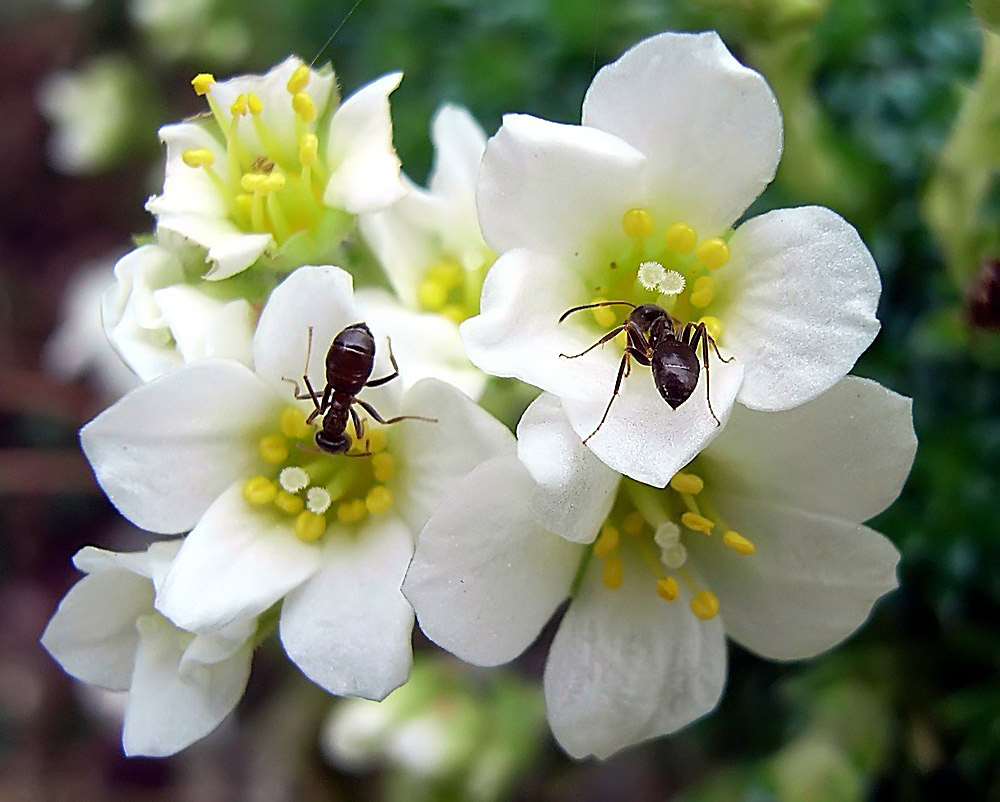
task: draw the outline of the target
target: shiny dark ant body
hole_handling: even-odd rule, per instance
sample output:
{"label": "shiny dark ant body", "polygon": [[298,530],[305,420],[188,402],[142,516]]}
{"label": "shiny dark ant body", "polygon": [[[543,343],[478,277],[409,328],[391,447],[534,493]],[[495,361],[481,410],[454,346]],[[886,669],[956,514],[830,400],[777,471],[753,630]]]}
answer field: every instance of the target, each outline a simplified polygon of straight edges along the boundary
{"label": "shiny dark ant body", "polygon": [[641,365],[651,367],[655,386],[661,396],[672,409],[676,409],[690,397],[697,385],[701,368],[697,351],[699,344],[706,374],[706,396],[709,410],[718,425],[722,425],[711,406],[709,375],[709,344],[723,363],[730,363],[735,358],[724,359],[704,323],[688,323],[682,325],[664,309],[656,304],[635,305],[627,301],[604,301],[570,308],[559,319],[560,323],[571,314],[582,310],[615,305],[626,305],[632,308],[624,323],[614,328],[581,353],[573,355],[559,354],[565,358],[578,358],[625,331],[628,339],[620,365],[614,390],[599,424],[582,442],[586,443],[601,428],[620,389],[623,378],[630,374],[632,357]]}
{"label": "shiny dark ant body", "polygon": [[[358,441],[364,436],[364,426],[353,405],[361,406],[379,424],[388,425],[407,420],[419,420],[436,423],[436,419],[406,414],[385,420],[372,405],[356,397],[364,388],[381,386],[399,377],[399,369],[388,337],[389,358],[394,372],[384,377],[369,382],[374,367],[375,351],[375,340],[367,325],[362,322],[348,326],[336,335],[328,350],[325,361],[326,383],[321,396],[317,394],[306,374],[311,354],[313,329],[309,326],[306,366],[302,376],[307,392],[302,393],[297,382],[291,379],[283,379],[295,385],[295,399],[311,399],[315,408],[305,420],[309,425],[319,416],[323,416],[321,428],[315,433],[315,443],[320,450],[331,455],[346,454],[353,443],[346,430],[351,419]],[[371,456],[367,445],[364,453],[349,456]]]}

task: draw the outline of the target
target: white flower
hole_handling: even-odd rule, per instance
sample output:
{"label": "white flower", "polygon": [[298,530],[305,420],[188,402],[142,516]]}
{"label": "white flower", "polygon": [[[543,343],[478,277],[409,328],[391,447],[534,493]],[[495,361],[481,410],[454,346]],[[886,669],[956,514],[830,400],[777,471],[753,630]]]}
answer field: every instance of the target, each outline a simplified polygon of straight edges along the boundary
{"label": "white flower", "polygon": [[[875,312],[880,286],[874,262],[855,230],[834,212],[816,206],[770,212],[731,228],[774,175],[783,142],[778,105],[763,78],[734,59],[716,34],[662,34],[643,41],[597,73],[583,103],[583,126],[561,125],[523,115],[509,115],[486,149],[478,189],[479,215],[485,239],[501,256],[485,279],[480,316],[466,322],[461,331],[471,360],[489,373],[520,378],[560,397],[574,430],[583,438],[595,431],[612,395],[623,347],[612,343],[570,360],[623,320],[622,305],[579,312],[560,324],[560,316],[572,307],[605,300],[661,304],[680,323],[703,323],[731,364],[710,353],[711,405],[722,423],[735,400],[755,410],[786,410],[816,397],[845,375],[879,330]],[[657,392],[647,369],[635,362],[606,420],[587,445],[610,467],[640,481],[661,486],[721,430],[708,410],[705,369],[692,395],[674,411]],[[660,296],[637,280],[640,264],[653,261],[685,278],[683,292]]]}
{"label": "white flower", "polygon": [[[288,377],[301,383],[310,326],[314,341],[308,373],[320,393],[327,348],[339,331],[363,320],[353,305],[351,277],[337,267],[302,267],[275,289],[262,313],[253,341],[254,370],[232,360],[206,359],[183,366],[134,391],[82,429],[81,442],[102,487],[125,516],[146,530],[168,533],[190,531],[157,596],[157,609],[184,629],[211,631],[236,619],[260,614],[281,600],[280,636],[288,656],[313,680],[333,693],[380,698],[406,680],[411,658],[412,610],[398,590],[413,549],[413,538],[445,491],[481,461],[513,448],[510,432],[454,388],[431,379],[416,384],[400,400],[396,382],[363,391],[361,397],[386,417],[403,414],[433,417],[437,423],[415,420],[384,426],[365,420],[365,433],[351,453],[367,447],[375,456],[330,455],[316,449],[313,427],[305,423],[313,402],[295,399]],[[384,338],[375,332],[377,358],[373,379],[390,374]],[[302,471],[310,484],[302,488]]]}
{"label": "white flower", "polygon": [[226,299],[217,292],[210,294],[205,283],[186,274],[184,254],[159,244],[146,244],[126,254],[114,266],[114,284],[106,290],[101,303],[101,313],[108,338],[123,360],[143,381],[148,381],[182,364],[210,356],[226,357],[249,365],[252,360],[252,340],[255,314],[248,301],[241,298]]}
{"label": "white flower", "polygon": [[161,128],[160,137],[167,147],[165,180],[162,194],[149,200],[146,208],[156,216],[159,229],[175,232],[206,249],[211,268],[206,278],[220,280],[241,272],[269,252],[286,268],[329,259],[353,223],[353,215],[385,208],[406,193],[399,174],[400,164],[393,148],[388,96],[399,84],[402,73],[392,73],[370,83],[340,104],[332,70],[313,70],[293,56],[263,76],[247,75],[219,83],[209,74],[198,75],[192,82],[196,92],[205,97],[213,114]]}
{"label": "white flower", "polygon": [[716,706],[726,679],[724,633],[754,653],[784,661],[812,656],[843,640],[865,620],[876,599],[896,586],[897,551],[887,539],[860,523],[883,510],[899,493],[916,450],[909,401],[870,381],[849,377],[816,399],[785,413],[763,413],[737,408],[722,434],[663,491],[618,476],[579,443],[555,397],[544,393],[526,412],[518,428],[519,460],[499,457],[480,466],[454,488],[423,529],[403,588],[426,635],[470,663],[493,665],[510,660],[527,647],[567,594],[574,597],[551,646],[544,681],[549,720],[558,741],[571,755],[604,757],[628,745],[679,729]]}
{"label": "white flower", "polygon": [[73,586],[64,598],[42,636],[42,644],[72,677],[114,691],[129,691],[124,715],[123,746],[126,755],[163,756],[173,754],[213,731],[241,699],[249,676],[256,622],[253,618],[238,619],[210,634],[196,634],[178,628],[153,609],[154,591],[158,589],[181,543],[176,540],[152,544],[145,552],[117,553],[91,547],[84,548],[75,555],[74,564],[87,575]]}
{"label": "white flower", "polygon": [[218,0],[131,0],[127,8],[132,23],[146,35],[150,49],[159,57],[173,61],[207,59],[215,63],[232,64],[245,57],[254,42],[247,20],[229,10]]}

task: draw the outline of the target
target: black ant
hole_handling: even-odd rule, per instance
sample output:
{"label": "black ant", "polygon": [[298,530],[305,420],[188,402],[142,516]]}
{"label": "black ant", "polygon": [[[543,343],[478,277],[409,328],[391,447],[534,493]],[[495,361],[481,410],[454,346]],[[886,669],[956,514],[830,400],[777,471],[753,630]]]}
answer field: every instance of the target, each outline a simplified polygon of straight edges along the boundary
{"label": "black ant", "polygon": [[651,366],[656,389],[671,408],[676,409],[690,397],[698,383],[700,366],[696,349],[700,343],[706,375],[706,395],[709,410],[718,425],[722,425],[712,408],[709,384],[709,344],[723,363],[730,363],[735,358],[724,359],[704,323],[686,323],[677,334],[680,322],[671,317],[666,310],[655,304],[636,305],[627,301],[603,301],[575,307],[568,310],[558,319],[560,323],[571,314],[582,310],[615,305],[626,305],[633,308],[624,323],[613,329],[584,351],[572,356],[560,354],[563,358],[577,358],[626,331],[628,340],[620,365],[614,390],[599,424],[583,442],[587,442],[601,428],[620,389],[623,378],[631,374],[630,356],[643,366]]}
{"label": "black ant", "polygon": [[[391,374],[372,381],[368,380],[374,368],[375,348],[374,337],[366,324],[362,322],[346,326],[332,341],[325,359],[326,383],[320,398],[313,388],[307,374],[312,345],[313,328],[309,326],[306,365],[302,379],[308,391],[302,394],[296,381],[289,379],[283,379],[295,385],[295,399],[312,399],[315,408],[305,420],[310,425],[318,416],[323,415],[322,425],[315,435],[316,446],[322,451],[332,455],[346,454],[353,444],[347,433],[348,415],[352,421],[358,441],[364,436],[364,427],[353,405],[359,405],[380,424],[387,425],[410,419],[436,423],[437,419],[405,414],[385,420],[371,404],[356,397],[362,389],[384,385],[399,376],[399,369],[388,338],[389,357],[393,370]],[[371,456],[366,442],[365,453],[350,456]]]}

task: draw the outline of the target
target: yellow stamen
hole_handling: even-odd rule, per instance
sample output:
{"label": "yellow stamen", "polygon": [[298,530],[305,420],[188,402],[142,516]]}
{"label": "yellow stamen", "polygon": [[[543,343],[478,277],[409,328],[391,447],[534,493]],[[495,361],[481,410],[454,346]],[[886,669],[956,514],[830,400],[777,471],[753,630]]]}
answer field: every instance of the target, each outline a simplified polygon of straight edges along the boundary
{"label": "yellow stamen", "polygon": [[375,479],[380,482],[386,482],[393,478],[395,474],[396,468],[395,458],[389,453],[378,453],[373,456],[371,462]]}
{"label": "yellow stamen", "polygon": [[[617,322],[617,316],[612,307],[598,307],[591,310],[594,318],[598,325],[603,328],[612,328]],[[590,303],[603,303],[608,299],[601,297],[595,297]]]}
{"label": "yellow stamen", "polygon": [[631,238],[636,239],[642,239],[648,237],[653,233],[654,223],[652,216],[646,209],[638,208],[634,208],[627,211],[624,215],[622,221],[622,226],[626,235]]}
{"label": "yellow stamen", "polygon": [[382,452],[386,449],[388,442],[388,437],[382,428],[374,428],[366,434],[370,450],[374,455]]}
{"label": "yellow stamen", "polygon": [[368,493],[365,499],[364,504],[368,512],[373,515],[379,515],[384,513],[390,509],[392,505],[393,499],[392,493],[384,485],[375,485]]}
{"label": "yellow stamen", "polygon": [[297,94],[303,90],[308,83],[310,76],[310,70],[306,65],[302,64],[297,67],[294,71],[286,84],[286,88],[289,93],[293,95]]}
{"label": "yellow stamen", "polygon": [[243,492],[245,499],[252,504],[261,506],[271,503],[277,494],[278,490],[276,486],[271,480],[264,476],[260,475],[250,478],[244,485]]}
{"label": "yellow stamen", "polygon": [[703,316],[697,322],[704,324],[709,335],[717,342],[721,340],[723,331],[723,326],[721,322],[717,317],[711,316]]}
{"label": "yellow stamen", "polygon": [[645,520],[639,512],[633,511],[626,516],[622,522],[622,528],[628,535],[636,536],[641,533],[645,525]]}
{"label": "yellow stamen", "polygon": [[285,439],[281,434],[272,434],[262,437],[258,444],[258,450],[261,456],[266,462],[277,465],[285,461],[288,457],[289,453]]}
{"label": "yellow stamen", "polygon": [[724,545],[742,555],[747,556],[754,554],[756,549],[754,543],[737,532],[733,530],[727,530],[723,536],[723,541]]}
{"label": "yellow stamen", "polygon": [[295,515],[301,512],[304,507],[304,500],[298,495],[290,493],[284,490],[280,490],[277,494],[274,500],[274,505],[289,515]]}
{"label": "yellow stamen", "polygon": [[309,94],[305,92],[298,92],[292,98],[292,106],[294,110],[303,121],[307,123],[311,122],[317,117],[317,110],[314,102]]}
{"label": "yellow stamen", "polygon": [[690,601],[690,608],[697,617],[703,620],[710,620],[718,614],[720,606],[718,598],[711,591],[703,590],[695,594]]}
{"label": "yellow stamen", "polygon": [[310,167],[314,165],[316,161],[318,152],[318,137],[314,134],[309,133],[302,136],[300,140],[299,151],[299,160],[302,165],[306,167]]}
{"label": "yellow stamen", "polygon": [[295,521],[294,528],[296,536],[301,540],[305,542],[315,542],[321,537],[325,530],[326,526],[326,520],[324,516],[307,511],[301,511]]}
{"label": "yellow stamen", "polygon": [[235,196],[235,201],[237,206],[241,212],[248,216],[250,215],[252,208],[253,200],[252,195],[244,193],[240,193]]}
{"label": "yellow stamen", "polygon": [[240,187],[246,192],[250,193],[262,191],[268,176],[258,173],[245,173],[240,180]]}
{"label": "yellow stamen", "polygon": [[686,512],[681,516],[681,521],[683,525],[690,529],[707,535],[711,533],[715,525],[713,521],[701,515],[691,512]]}
{"label": "yellow stamen", "polygon": [[689,300],[692,306],[699,308],[703,308],[709,305],[716,295],[717,282],[712,276],[703,276],[696,279],[693,285]]}
{"label": "yellow stamen", "polygon": [[281,414],[279,421],[279,427],[285,436],[300,439],[306,439],[312,432],[311,427],[305,423],[305,414],[299,409],[295,407],[287,407]]}
{"label": "yellow stamen", "polygon": [[603,564],[602,575],[602,580],[605,587],[610,590],[614,590],[622,584],[624,577],[624,569],[621,559],[615,554],[611,554]]}
{"label": "yellow stamen", "polygon": [[440,282],[450,289],[456,287],[461,284],[465,276],[465,272],[461,265],[452,260],[442,259],[431,266],[427,273],[428,277]]}
{"label": "yellow stamen", "polygon": [[422,307],[428,310],[437,311],[443,308],[447,301],[448,289],[443,283],[428,276],[423,279],[418,288],[418,300]]}
{"label": "yellow stamen", "polygon": [[677,473],[670,481],[670,487],[680,493],[698,494],[704,489],[704,482],[698,475],[687,473]]}
{"label": "yellow stamen", "polygon": [[358,523],[366,517],[367,513],[365,502],[359,498],[352,501],[344,502],[338,505],[337,510],[337,517],[340,522],[344,524],[351,524]]}
{"label": "yellow stamen", "polygon": [[703,242],[699,245],[696,251],[696,258],[703,265],[711,269],[718,269],[722,267],[729,261],[730,255],[728,244],[723,239],[711,239]]}
{"label": "yellow stamen", "polygon": [[230,107],[230,111],[233,117],[238,117],[245,116],[248,111],[248,107],[247,96],[244,94],[239,94]]}
{"label": "yellow stamen", "polygon": [[440,314],[455,323],[460,324],[466,320],[469,316],[463,308],[456,304],[449,304],[440,310]]}
{"label": "yellow stamen", "polygon": [[593,552],[596,557],[603,558],[607,557],[619,546],[620,536],[618,530],[613,526],[606,524],[602,529],[597,539],[595,540]]}
{"label": "yellow stamen", "polygon": [[687,253],[693,249],[697,241],[697,236],[695,230],[685,223],[675,223],[668,228],[666,232],[665,239],[666,244],[669,249],[677,253]]}
{"label": "yellow stamen", "polygon": [[284,174],[277,172],[273,172],[267,175],[262,183],[262,189],[267,192],[277,192],[285,187],[287,180]]}
{"label": "yellow stamen", "polygon": [[191,168],[210,167],[214,162],[214,154],[210,149],[204,148],[186,149],[182,154],[182,160],[184,164]]}
{"label": "yellow stamen", "polygon": [[246,98],[248,111],[255,117],[262,113],[263,107],[262,101],[260,100],[259,96],[254,93],[249,93]]}
{"label": "yellow stamen", "polygon": [[207,73],[200,73],[192,79],[191,84],[195,92],[199,96],[203,96],[207,94],[215,81],[214,75]]}
{"label": "yellow stamen", "polygon": [[656,590],[657,594],[666,601],[672,601],[677,599],[679,595],[679,587],[675,578],[671,576],[657,580]]}

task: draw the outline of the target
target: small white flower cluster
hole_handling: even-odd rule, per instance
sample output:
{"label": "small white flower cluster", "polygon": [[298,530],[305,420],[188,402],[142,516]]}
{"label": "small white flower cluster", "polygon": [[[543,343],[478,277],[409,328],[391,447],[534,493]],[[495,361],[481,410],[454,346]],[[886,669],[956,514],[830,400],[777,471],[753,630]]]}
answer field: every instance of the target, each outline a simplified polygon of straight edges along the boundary
{"label": "small white flower cluster", "polygon": [[[130,693],[123,740],[129,754],[170,754],[210,732],[236,704],[246,683],[252,648],[276,629],[287,656],[330,693],[380,700],[407,680],[414,614],[430,639],[471,663],[493,666],[519,656],[567,597],[573,598],[552,644],[544,679],[549,724],[571,756],[600,755],[679,729],[715,707],[725,682],[725,636],[773,660],[807,657],[829,648],[854,631],[895,582],[895,547],[861,523],[887,507],[900,491],[916,449],[909,400],[847,373],[878,331],[879,273],[856,231],[832,211],[814,207],[775,211],[733,226],[776,172],[782,121],[763,77],[736,62],[716,34],[662,34],[641,42],[595,76],[578,127],[510,114],[490,142],[466,111],[446,105],[432,121],[436,160],[426,191],[403,178],[392,143],[388,98],[402,77],[388,74],[341,101],[334,75],[291,58],[266,75],[192,81],[211,113],[161,130],[168,154],[163,192],[149,201],[157,235],[119,261],[103,301],[104,327],[119,354],[144,382],[82,429],[81,443],[103,489],[123,515],[150,532],[184,536],[133,555],[84,549],[75,562],[87,575],[66,596],[42,640],[71,675]],[[487,375],[519,378],[543,390],[512,434],[476,404]],[[353,285],[358,238],[377,258],[393,291]]]}

